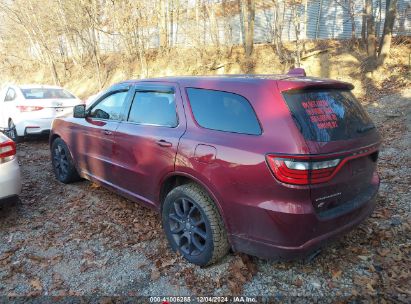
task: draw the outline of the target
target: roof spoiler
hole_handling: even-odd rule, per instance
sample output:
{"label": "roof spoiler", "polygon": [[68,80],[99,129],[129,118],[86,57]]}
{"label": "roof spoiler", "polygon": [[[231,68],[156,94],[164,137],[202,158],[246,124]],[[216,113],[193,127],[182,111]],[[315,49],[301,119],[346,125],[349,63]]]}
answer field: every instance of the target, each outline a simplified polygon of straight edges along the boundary
{"label": "roof spoiler", "polygon": [[288,71],[287,75],[294,76],[301,76],[305,77],[306,75],[305,69],[303,68],[293,68]]}

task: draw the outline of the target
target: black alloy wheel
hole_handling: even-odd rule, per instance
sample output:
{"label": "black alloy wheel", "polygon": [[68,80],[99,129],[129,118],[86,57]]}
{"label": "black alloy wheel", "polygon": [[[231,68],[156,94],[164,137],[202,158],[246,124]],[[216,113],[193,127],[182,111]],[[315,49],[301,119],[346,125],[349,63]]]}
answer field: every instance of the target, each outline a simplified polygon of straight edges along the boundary
{"label": "black alloy wheel", "polygon": [[209,232],[207,229],[204,218],[205,216],[200,208],[188,198],[179,198],[173,203],[173,207],[168,216],[168,223],[173,237],[181,252],[187,255],[194,256],[199,255],[204,252],[206,242],[209,237],[210,230]]}
{"label": "black alloy wheel", "polygon": [[64,141],[60,138],[58,138],[53,141],[51,149],[51,154],[53,167],[55,174],[56,178],[60,181],[64,183],[70,183],[81,179],[74,165],[68,148]]}

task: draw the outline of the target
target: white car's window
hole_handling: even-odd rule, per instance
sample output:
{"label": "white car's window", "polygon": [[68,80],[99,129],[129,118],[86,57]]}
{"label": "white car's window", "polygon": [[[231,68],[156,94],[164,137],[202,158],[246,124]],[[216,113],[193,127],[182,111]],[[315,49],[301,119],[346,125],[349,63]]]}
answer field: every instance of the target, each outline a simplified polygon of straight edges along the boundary
{"label": "white car's window", "polygon": [[14,89],[13,88],[9,88],[6,94],[4,102],[5,101],[11,101],[15,100],[16,96],[16,93]]}
{"label": "white car's window", "polygon": [[35,88],[31,88],[29,89],[23,89],[21,90],[26,100],[27,99],[73,99],[76,97],[67,91],[63,89],[57,89]]}
{"label": "white car's window", "polygon": [[89,117],[108,120],[121,120],[121,115],[123,110],[123,106],[128,92],[118,92],[108,96],[102,100],[96,105],[92,108],[90,112]]}

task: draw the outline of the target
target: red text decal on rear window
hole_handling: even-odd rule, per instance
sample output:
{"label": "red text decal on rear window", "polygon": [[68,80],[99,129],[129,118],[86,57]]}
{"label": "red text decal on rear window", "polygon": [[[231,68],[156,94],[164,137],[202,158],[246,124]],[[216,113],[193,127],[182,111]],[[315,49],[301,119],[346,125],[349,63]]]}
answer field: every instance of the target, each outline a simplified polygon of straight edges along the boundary
{"label": "red text decal on rear window", "polygon": [[319,129],[330,129],[339,127],[337,123],[338,119],[332,108],[331,108],[326,100],[318,100],[312,101],[302,102],[302,105],[310,117],[311,122],[315,123]]}

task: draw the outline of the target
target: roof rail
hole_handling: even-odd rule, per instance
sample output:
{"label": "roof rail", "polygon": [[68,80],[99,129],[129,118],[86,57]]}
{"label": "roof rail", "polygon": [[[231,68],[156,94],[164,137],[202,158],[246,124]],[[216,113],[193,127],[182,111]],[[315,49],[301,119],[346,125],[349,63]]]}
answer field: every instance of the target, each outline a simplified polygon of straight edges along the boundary
{"label": "roof rail", "polygon": [[293,68],[288,71],[287,75],[294,76],[304,76],[304,77],[306,76],[306,72],[305,72],[304,68]]}

